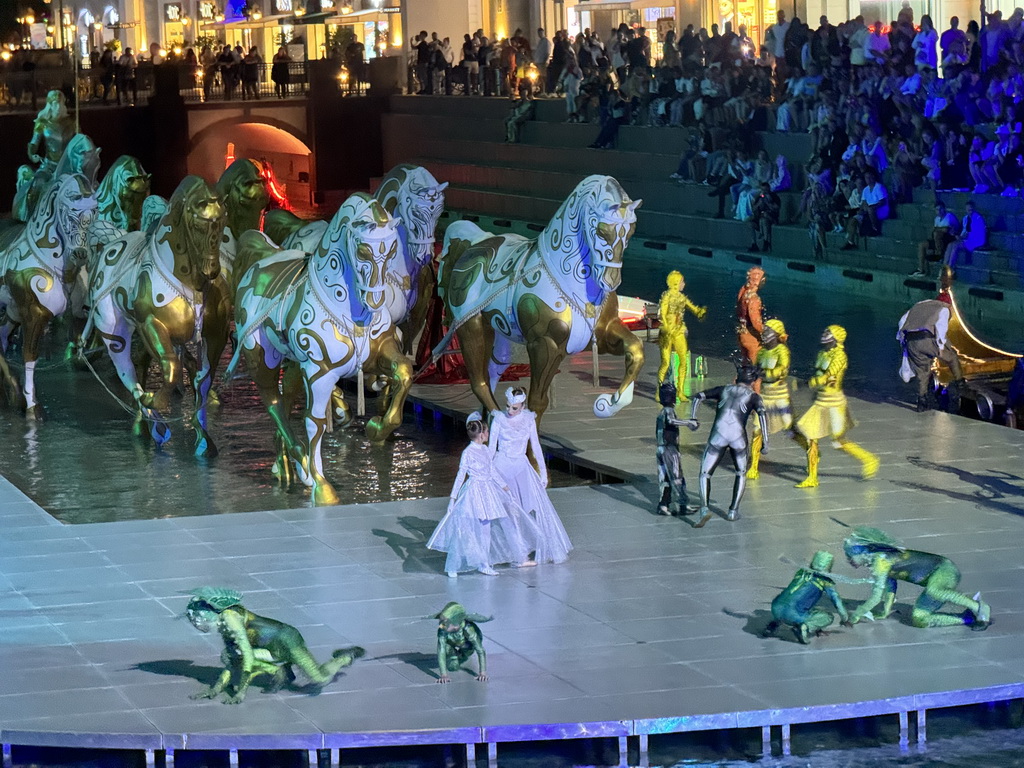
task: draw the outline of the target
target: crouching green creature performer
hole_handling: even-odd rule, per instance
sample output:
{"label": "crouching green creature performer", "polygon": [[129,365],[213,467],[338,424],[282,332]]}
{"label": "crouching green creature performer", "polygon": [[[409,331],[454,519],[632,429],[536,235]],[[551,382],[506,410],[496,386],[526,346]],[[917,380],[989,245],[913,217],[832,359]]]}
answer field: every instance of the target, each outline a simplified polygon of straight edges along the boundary
{"label": "crouching green creature performer", "polygon": [[488,680],[486,669],[486,653],[483,647],[483,635],[477,624],[489,621],[494,618],[468,613],[460,603],[450,602],[435,616],[439,621],[437,636],[437,655],[439,670],[438,684],[451,682],[450,672],[458,669],[475,654],[478,658],[479,668],[478,681]]}
{"label": "crouching green creature performer", "polygon": [[279,621],[254,614],[241,605],[241,593],[229,589],[205,587],[191,591],[193,597],[186,608],[186,617],[201,632],[219,631],[225,645],[220,661],[226,666],[216,683],[200,693],[193,695],[192,699],[217,698],[235,677],[234,694],[225,693],[224,703],[238,704],[243,701],[252,679],[263,673],[274,676],[269,692],[276,692],[296,679],[291,666],[296,665],[318,687],[331,683],[337,672],[365,654],[364,649],[358,646],[334,651],[331,660],[321,665],[317,663],[309,651],[299,631],[294,627]]}
{"label": "crouching green creature performer", "polygon": [[835,607],[844,625],[849,625],[849,617],[845,607],[835,588],[836,581],[852,583],[868,583],[868,579],[849,579],[831,573],[834,558],[830,552],[819,551],[814,554],[809,567],[799,569],[788,586],[772,601],[771,607],[773,619],[762,633],[762,637],[768,637],[775,633],[782,624],[791,628],[799,643],[808,644],[811,636],[819,634],[834,622],[833,615],[815,607],[822,595],[826,594]]}
{"label": "crouching green creature performer", "polygon": [[[870,566],[874,585],[871,595],[850,617],[852,624],[864,619],[887,618],[892,611],[898,580],[922,586],[924,590],[913,607],[912,625],[919,628],[967,625],[977,631],[986,629],[991,622],[990,606],[980,600],[980,593],[971,598],[957,591],[961,575],[956,566],[944,556],[908,549],[883,531],[859,525],[844,542],[844,550],[847,558],[853,567]],[[947,602],[966,609],[962,615],[937,612]],[[871,611],[882,602],[882,613],[877,615]]]}

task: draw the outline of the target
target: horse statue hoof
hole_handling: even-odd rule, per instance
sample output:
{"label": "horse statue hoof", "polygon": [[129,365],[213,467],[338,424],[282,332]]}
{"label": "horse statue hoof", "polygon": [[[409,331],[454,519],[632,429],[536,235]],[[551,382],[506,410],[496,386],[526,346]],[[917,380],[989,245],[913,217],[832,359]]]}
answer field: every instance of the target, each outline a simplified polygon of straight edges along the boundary
{"label": "horse statue hoof", "polygon": [[596,417],[601,418],[609,418],[631,403],[633,398],[634,384],[630,383],[624,391],[620,394],[609,395],[605,394],[600,395],[595,401],[593,410]]}
{"label": "horse statue hoof", "polygon": [[30,421],[40,422],[44,421],[44,413],[42,407],[37,404],[26,409],[25,418]]}
{"label": "horse statue hoof", "polygon": [[373,442],[382,442],[394,432],[394,427],[390,426],[387,421],[380,417],[373,417],[367,422],[365,430],[366,437]]}
{"label": "horse statue hoof", "polygon": [[217,456],[219,452],[215,444],[207,435],[199,438],[196,443],[195,450],[195,456],[212,458]]}
{"label": "horse statue hoof", "polygon": [[150,427],[150,433],[152,438],[157,445],[161,446],[167,442],[171,436],[171,431],[168,425],[162,422],[152,421]]}
{"label": "horse statue hoof", "polygon": [[323,482],[315,485],[313,492],[313,500],[315,505],[320,506],[330,506],[340,504],[340,500],[333,487],[329,483]]}

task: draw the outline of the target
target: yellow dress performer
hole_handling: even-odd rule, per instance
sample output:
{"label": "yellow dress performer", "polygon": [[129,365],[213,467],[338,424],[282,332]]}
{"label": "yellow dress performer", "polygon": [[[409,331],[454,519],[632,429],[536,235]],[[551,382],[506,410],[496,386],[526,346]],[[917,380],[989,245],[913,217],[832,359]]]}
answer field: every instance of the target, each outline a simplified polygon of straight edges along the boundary
{"label": "yellow dress performer", "polygon": [[844,451],[860,461],[862,465],[862,475],[865,479],[875,476],[879,466],[879,458],[853,442],[846,439],[845,434],[854,425],[842,387],[843,378],[848,366],[848,359],[843,345],[847,335],[846,330],[839,325],[829,325],[821,336],[822,349],[817,356],[815,375],[809,380],[809,386],[816,391],[814,403],[796,424],[796,438],[807,451],[807,478],[796,486],[801,488],[818,487],[817,473],[819,461],[818,440],[830,436],[835,447]]}
{"label": "yellow dress performer", "polygon": [[[792,411],[788,383],[791,355],[786,343],[788,339],[783,321],[776,319],[767,320],[761,336],[762,346],[758,352],[756,361],[763,374],[761,389],[761,396],[765,406],[769,435],[791,429],[793,424]],[[751,453],[751,463],[746,475],[750,480],[759,478],[758,464],[764,440],[759,423],[755,422]]]}
{"label": "yellow dress performer", "polygon": [[689,377],[688,358],[687,329],[683,318],[687,309],[702,321],[705,316],[708,308],[696,306],[684,293],[685,281],[680,271],[671,271],[666,278],[667,290],[663,292],[659,305],[659,319],[660,325],[659,336],[660,364],[658,372],[658,382],[659,386],[667,377],[671,364],[671,357],[674,352],[679,360],[675,384],[680,401],[686,399],[685,392]]}

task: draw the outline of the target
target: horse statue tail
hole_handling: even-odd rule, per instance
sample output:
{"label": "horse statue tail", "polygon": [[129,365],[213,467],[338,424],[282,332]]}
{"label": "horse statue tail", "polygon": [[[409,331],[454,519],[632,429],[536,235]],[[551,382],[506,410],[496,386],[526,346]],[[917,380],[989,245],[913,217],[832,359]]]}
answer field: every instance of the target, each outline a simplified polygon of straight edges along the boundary
{"label": "horse statue tail", "polygon": [[263,231],[274,243],[280,245],[292,234],[299,230],[309,222],[284,209],[273,209],[264,214]]}

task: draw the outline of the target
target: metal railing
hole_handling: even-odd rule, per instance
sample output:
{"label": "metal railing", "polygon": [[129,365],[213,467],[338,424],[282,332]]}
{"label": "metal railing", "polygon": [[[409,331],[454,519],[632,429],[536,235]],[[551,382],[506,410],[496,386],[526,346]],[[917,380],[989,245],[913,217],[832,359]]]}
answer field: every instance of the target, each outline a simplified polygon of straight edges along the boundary
{"label": "metal railing", "polygon": [[205,68],[179,64],[179,92],[187,102],[203,102],[247,99],[305,97],[309,90],[309,80],[307,62],[290,62],[276,69],[274,63],[241,64],[230,67],[215,64]]}

